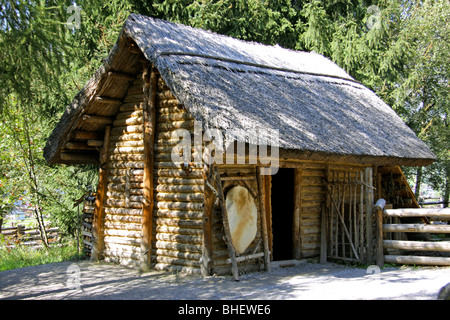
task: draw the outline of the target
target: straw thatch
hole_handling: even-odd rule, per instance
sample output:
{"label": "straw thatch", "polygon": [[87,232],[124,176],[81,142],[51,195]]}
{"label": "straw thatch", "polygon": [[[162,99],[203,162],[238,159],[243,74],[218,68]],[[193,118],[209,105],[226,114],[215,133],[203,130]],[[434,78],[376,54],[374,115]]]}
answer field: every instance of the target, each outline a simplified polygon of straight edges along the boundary
{"label": "straw thatch", "polygon": [[[180,103],[198,120],[202,122],[203,129],[218,128],[230,137],[250,143],[258,143],[258,136],[265,135],[270,140],[274,132],[279,132],[279,145],[284,156],[293,158],[314,159],[333,157],[337,159],[359,159],[359,162],[374,163],[380,162],[407,165],[427,165],[436,159],[433,153],[407,126],[394,111],[371,91],[353,79],[335,64],[319,54],[292,51],[278,47],[246,42],[210,32],[135,14],[131,14],[127,20],[116,45],[104,65],[76,98],[66,112],[50,137],[44,152],[45,158],[51,163],[65,163],[60,154],[73,131],[79,129],[80,116],[90,111],[95,101],[94,96],[113,87],[115,96],[118,100],[126,94],[127,82],[104,80],[109,70],[132,73],[136,58],[125,51],[125,41],[133,40],[148,61],[157,68],[164,80]],[[94,154],[96,150],[82,150],[83,154]],[[109,116],[114,116],[114,111],[110,110]],[[126,90],[118,90],[120,85]]]}

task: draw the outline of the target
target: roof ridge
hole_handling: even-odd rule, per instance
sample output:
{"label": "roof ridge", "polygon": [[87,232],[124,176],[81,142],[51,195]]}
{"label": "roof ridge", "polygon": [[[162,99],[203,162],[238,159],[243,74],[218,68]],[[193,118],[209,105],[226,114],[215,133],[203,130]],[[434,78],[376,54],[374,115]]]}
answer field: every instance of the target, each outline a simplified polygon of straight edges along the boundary
{"label": "roof ridge", "polygon": [[217,60],[232,63],[240,64],[260,68],[268,69],[272,70],[292,73],[309,75],[316,76],[320,76],[332,78],[353,82],[357,84],[361,85],[361,83],[354,79],[339,76],[335,75],[331,75],[322,73],[316,73],[285,68],[267,65],[251,62],[233,59],[216,56],[192,52],[172,51],[165,52],[160,52],[155,58],[155,60],[162,56],[174,55],[183,56],[181,55],[188,56]]}

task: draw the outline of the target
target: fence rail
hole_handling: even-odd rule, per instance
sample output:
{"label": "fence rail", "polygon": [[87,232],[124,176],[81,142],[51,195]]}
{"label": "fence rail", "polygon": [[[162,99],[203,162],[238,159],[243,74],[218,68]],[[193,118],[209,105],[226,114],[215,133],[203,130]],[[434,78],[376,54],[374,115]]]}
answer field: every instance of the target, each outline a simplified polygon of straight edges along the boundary
{"label": "fence rail", "polygon": [[[6,227],[2,228],[1,232],[6,242],[6,247],[13,247],[20,242],[21,245],[34,246],[38,246],[42,243],[39,229],[36,227],[26,227],[22,225],[18,225],[14,227]],[[59,227],[54,227],[46,226],[47,237],[49,240],[49,242],[55,242],[59,238],[60,234]]]}
{"label": "fence rail", "polygon": [[448,221],[450,217],[450,208],[416,208],[394,209],[383,209],[386,203],[384,199],[379,199],[375,205],[376,217],[376,228],[377,248],[376,257],[377,265],[381,267],[386,262],[391,263],[408,264],[431,265],[450,265],[450,257],[436,257],[421,255],[384,255],[384,249],[394,249],[426,252],[429,251],[450,252],[450,241],[440,241],[436,242],[430,241],[385,240],[383,235],[387,232],[427,233],[444,234],[450,234],[450,225],[422,224],[413,224],[391,223],[387,224],[382,222],[386,218],[412,218],[426,218],[432,221]]}

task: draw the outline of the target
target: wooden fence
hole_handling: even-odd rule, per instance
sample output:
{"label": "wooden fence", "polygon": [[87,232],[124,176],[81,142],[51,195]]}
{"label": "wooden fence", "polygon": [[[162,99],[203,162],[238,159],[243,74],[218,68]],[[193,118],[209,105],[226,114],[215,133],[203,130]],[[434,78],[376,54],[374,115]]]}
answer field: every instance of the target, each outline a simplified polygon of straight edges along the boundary
{"label": "wooden fence", "polygon": [[419,255],[385,255],[384,252],[388,249],[396,249],[406,251],[413,251],[428,252],[432,251],[443,252],[450,252],[450,241],[421,241],[385,239],[386,233],[416,233],[439,234],[450,234],[450,225],[444,224],[417,223],[409,224],[400,223],[400,218],[424,218],[427,222],[436,221],[450,221],[450,208],[421,208],[387,209],[384,208],[386,203],[384,199],[379,199],[375,205],[376,219],[376,232],[377,246],[376,259],[377,265],[381,267],[386,263],[410,264],[421,265],[437,265],[450,266],[450,257]]}
{"label": "wooden fence", "polygon": [[[31,246],[38,246],[42,245],[42,241],[40,235],[39,229],[36,227],[27,228],[22,225],[18,225],[14,227],[3,227],[0,234],[3,235],[7,247],[13,247],[18,244],[22,245]],[[55,227],[46,226],[47,237],[50,243],[54,243],[58,240],[60,235],[59,228]]]}

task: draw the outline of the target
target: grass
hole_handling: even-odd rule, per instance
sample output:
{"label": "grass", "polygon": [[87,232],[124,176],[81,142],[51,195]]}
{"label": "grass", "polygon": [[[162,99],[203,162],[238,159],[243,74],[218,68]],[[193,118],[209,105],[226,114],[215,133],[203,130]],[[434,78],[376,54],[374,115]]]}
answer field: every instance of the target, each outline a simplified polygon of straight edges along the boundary
{"label": "grass", "polygon": [[76,242],[65,242],[61,247],[54,246],[47,249],[36,249],[25,246],[17,246],[13,248],[7,248],[3,246],[0,246],[0,271],[9,270],[28,266],[32,266],[77,259],[78,258]]}

